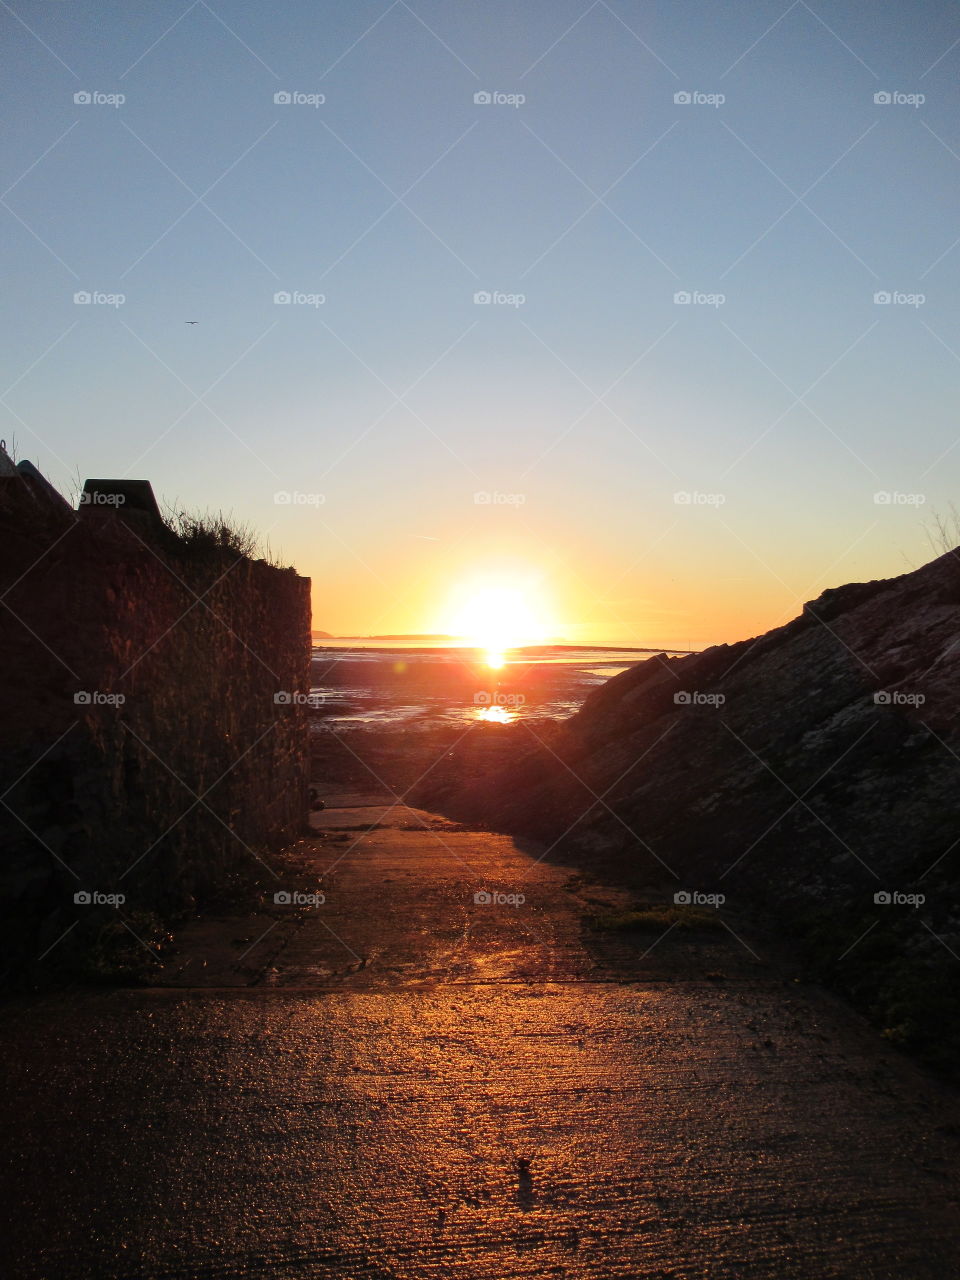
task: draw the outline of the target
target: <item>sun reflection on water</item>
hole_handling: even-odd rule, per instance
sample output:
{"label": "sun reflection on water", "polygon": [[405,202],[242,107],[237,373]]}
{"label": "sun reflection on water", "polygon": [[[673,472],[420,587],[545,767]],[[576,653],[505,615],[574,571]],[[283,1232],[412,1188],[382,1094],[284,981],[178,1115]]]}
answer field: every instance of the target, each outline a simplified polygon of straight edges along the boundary
{"label": "sun reflection on water", "polygon": [[493,705],[480,708],[476,714],[477,719],[488,723],[507,724],[512,723],[515,718],[514,714],[504,706],[498,705]]}

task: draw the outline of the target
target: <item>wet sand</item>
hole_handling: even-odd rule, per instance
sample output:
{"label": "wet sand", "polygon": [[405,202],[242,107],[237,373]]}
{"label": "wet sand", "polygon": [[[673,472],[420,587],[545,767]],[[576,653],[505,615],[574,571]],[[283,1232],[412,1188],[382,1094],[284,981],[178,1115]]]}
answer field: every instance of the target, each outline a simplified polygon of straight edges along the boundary
{"label": "wet sand", "polygon": [[598,685],[632,664],[654,655],[658,650],[603,646],[548,645],[506,650],[501,655],[455,644],[375,646],[368,640],[319,644],[312,650],[310,712],[316,726],[351,732],[404,730],[419,732],[454,726],[462,729],[485,719],[500,723],[570,717]]}
{"label": "wet sand", "polygon": [[803,982],[749,922],[728,916],[723,928],[632,933],[595,931],[588,923],[632,905],[627,889],[598,883],[504,836],[461,829],[437,815],[397,806],[389,793],[368,787],[329,795],[314,838],[300,842],[278,865],[280,890],[324,895],[320,906],[265,903],[245,919],[198,922],[185,930],[149,989],[81,990],[5,1006],[2,1054],[7,1273],[21,1277],[231,1277],[512,1278],[765,1277],[780,1280],[940,1280],[960,1273],[957,1192],[960,1167],[960,1108],[955,1097],[893,1052],[843,1004]]}

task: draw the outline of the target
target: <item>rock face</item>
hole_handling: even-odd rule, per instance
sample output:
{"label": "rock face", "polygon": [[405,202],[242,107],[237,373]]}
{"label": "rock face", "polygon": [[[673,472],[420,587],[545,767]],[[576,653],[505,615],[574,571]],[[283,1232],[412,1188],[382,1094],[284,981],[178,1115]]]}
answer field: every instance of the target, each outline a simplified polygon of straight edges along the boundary
{"label": "rock face", "polygon": [[[827,590],[793,621],[758,638],[674,660],[662,655],[634,666],[600,688],[571,720],[496,777],[486,779],[461,808],[466,816],[546,840],[570,853],[648,875],[663,890],[723,892],[729,903],[762,908],[804,940],[820,971],[859,995],[896,1041],[935,1039],[944,1020],[956,1022],[960,963],[960,912],[957,895],[960,861],[960,687],[960,554],[952,552],[903,577]],[[923,895],[925,902],[898,901],[896,896]]]}

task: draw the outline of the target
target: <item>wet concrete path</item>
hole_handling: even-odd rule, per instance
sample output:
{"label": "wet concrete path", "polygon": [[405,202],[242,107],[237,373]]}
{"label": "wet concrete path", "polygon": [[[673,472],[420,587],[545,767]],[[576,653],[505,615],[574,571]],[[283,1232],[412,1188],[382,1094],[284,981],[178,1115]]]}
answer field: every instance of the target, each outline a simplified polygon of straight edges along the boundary
{"label": "wet concrete path", "polygon": [[464,831],[438,817],[358,794],[331,798],[314,839],[289,855],[277,892],[323,895],[324,902],[267,902],[251,919],[192,925],[149,989],[75,992],[5,1007],[2,1038],[6,1274],[25,1277],[224,1277],[515,1278],[769,1277],[773,1280],[940,1280],[960,1274],[960,1110],[955,1099],[894,1054],[842,1004],[797,980],[736,922],[715,931],[595,932],[585,922],[628,905],[623,890],[597,885],[503,836]]}

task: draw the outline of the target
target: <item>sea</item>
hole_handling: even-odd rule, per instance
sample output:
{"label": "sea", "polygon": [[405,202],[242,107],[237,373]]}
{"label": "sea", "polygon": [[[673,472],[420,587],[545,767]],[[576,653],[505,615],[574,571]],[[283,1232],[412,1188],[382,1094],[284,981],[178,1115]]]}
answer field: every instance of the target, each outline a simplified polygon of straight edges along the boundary
{"label": "sea", "polygon": [[322,733],[380,729],[428,730],[443,726],[477,723],[508,724],[521,720],[564,719],[574,714],[593,690],[629,667],[662,652],[675,657],[688,651],[606,645],[540,645],[495,652],[454,643],[426,643],[416,640],[341,637],[313,642],[309,706],[312,731]]}

